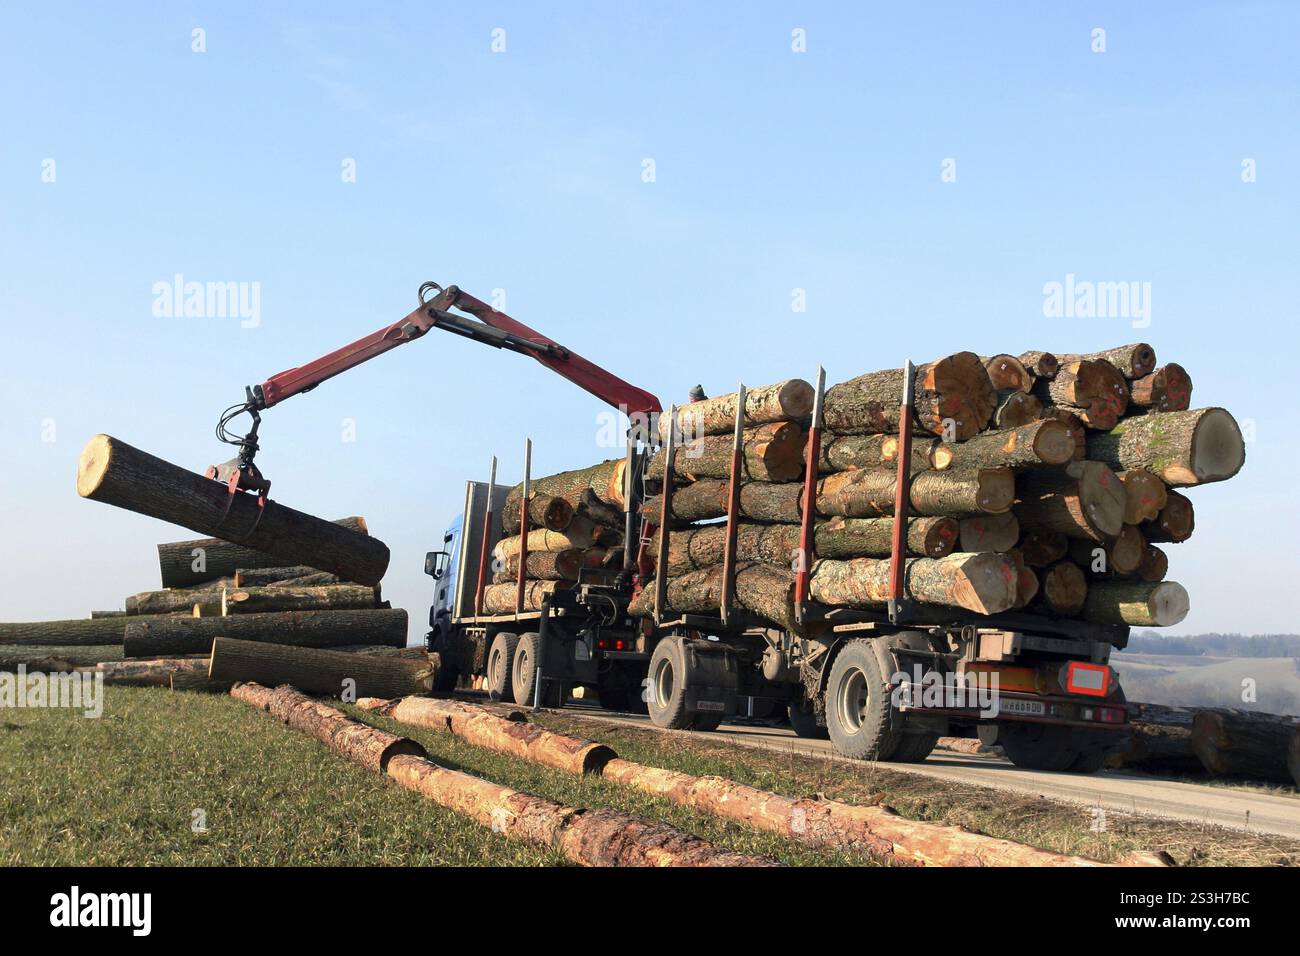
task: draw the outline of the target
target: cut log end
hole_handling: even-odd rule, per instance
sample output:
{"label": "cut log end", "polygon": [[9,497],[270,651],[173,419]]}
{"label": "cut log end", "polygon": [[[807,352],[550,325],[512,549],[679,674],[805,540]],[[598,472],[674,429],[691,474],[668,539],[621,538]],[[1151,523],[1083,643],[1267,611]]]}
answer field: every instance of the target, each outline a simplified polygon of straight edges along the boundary
{"label": "cut log end", "polygon": [[77,475],[77,490],[80,497],[92,498],[109,469],[113,451],[113,439],[105,434],[97,434],[91,438],[83,448],[78,464]]}

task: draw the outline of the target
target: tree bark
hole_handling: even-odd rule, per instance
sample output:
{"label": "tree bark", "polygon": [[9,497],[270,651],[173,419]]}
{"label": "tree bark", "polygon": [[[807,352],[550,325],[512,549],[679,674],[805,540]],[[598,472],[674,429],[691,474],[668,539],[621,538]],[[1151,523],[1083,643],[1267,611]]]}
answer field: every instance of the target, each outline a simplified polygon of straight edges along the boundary
{"label": "tree bark", "polygon": [[[599,566],[599,561],[595,564],[588,564],[583,556],[588,554],[602,556],[608,553],[601,549],[569,549],[561,551],[529,553],[525,576],[526,580],[549,580],[576,581],[582,567]],[[517,553],[507,558],[503,571],[496,575],[497,583],[517,582],[519,561],[519,554]]]}
{"label": "tree bark", "polygon": [[[531,480],[530,495],[541,497],[560,497],[576,509],[586,493],[591,491],[600,502],[621,509],[624,505],[624,478],[625,459],[611,459],[586,468],[564,472]],[[522,482],[512,488],[502,509],[503,516],[514,515],[513,527],[519,527],[519,500],[522,494]]]}
{"label": "tree bark", "polygon": [[[933,434],[960,441],[972,437],[987,425],[996,405],[996,393],[983,364],[975,353],[961,352],[916,368],[914,383],[914,416],[919,427]],[[890,369],[863,375],[831,387],[825,394],[823,410],[825,427],[830,431],[844,433],[897,432],[903,385],[903,369]]]}
{"label": "tree bark", "polygon": [[1126,501],[1124,520],[1126,524],[1139,524],[1143,522],[1156,519],[1167,502],[1168,490],[1163,480],[1145,468],[1136,468],[1118,473],[1119,477],[1124,486]]}
{"label": "tree bark", "polygon": [[77,488],[81,496],[184,526],[272,554],[279,565],[306,564],[364,584],[378,584],[389,563],[389,550],[382,541],[268,500],[259,520],[255,496],[236,493],[226,514],[228,492],[222,484],[148,454],[107,435],[94,436],[83,449],[78,467]]}
{"label": "tree bark", "polygon": [[1042,401],[1032,394],[1012,389],[998,392],[994,411],[990,421],[990,427],[999,430],[1021,427],[1042,417],[1044,407]]}
{"label": "tree bark", "polygon": [[407,638],[407,612],[400,609],[375,609],[371,610],[328,610],[236,615],[229,617],[171,618],[162,617],[136,618],[127,623],[122,641],[125,656],[135,658],[210,652],[215,636],[226,636],[248,641],[265,641],[304,647],[324,648],[358,644],[405,646]]}
{"label": "tree bark", "polygon": [[[613,546],[621,543],[621,535],[610,529],[596,524],[583,516],[574,516],[565,531],[560,532],[542,528],[530,531],[528,535],[528,549],[530,553],[588,549],[597,544]],[[503,564],[510,558],[518,555],[521,549],[520,536],[515,535],[501,538],[494,548],[492,557]]]}
{"label": "tree bark", "polygon": [[1020,537],[1019,523],[1013,512],[992,515],[983,515],[961,519],[959,529],[959,547],[962,552],[972,553],[985,552],[1007,552],[1016,547]]}
{"label": "tree bark", "polygon": [[[909,497],[912,509],[919,515],[960,517],[1003,513],[1010,509],[1015,496],[1014,473],[1006,468],[980,468],[922,472],[912,479]],[[818,512],[826,516],[873,517],[893,514],[896,473],[888,469],[863,469],[829,476],[819,481]]]}
{"label": "tree bark", "polygon": [[[391,760],[400,756],[424,757],[425,749],[415,741],[388,733],[351,718],[339,710],[309,698],[292,687],[283,686],[274,689],[254,683],[240,682],[233,686],[230,693],[233,697],[266,712],[292,728],[313,736],[337,752],[373,771],[385,772]],[[268,645],[256,645],[261,649]]]}
{"label": "tree bark", "polygon": [[90,612],[89,618],[93,620],[97,619],[118,618],[126,616],[126,610],[94,610]]}
{"label": "tree bark", "polygon": [[1167,500],[1156,521],[1144,523],[1141,527],[1144,534],[1149,542],[1169,543],[1180,543],[1191,536],[1195,525],[1193,504],[1190,499],[1178,492],[1170,490],[1167,494]]}
{"label": "tree bark", "polygon": [[[493,584],[485,586],[481,606],[483,614],[487,615],[516,613],[516,605],[517,585],[512,583],[505,584]],[[537,611],[541,610],[543,600],[547,595],[551,595],[562,589],[567,589],[572,586],[567,582],[555,580],[525,581],[523,611]]]}
{"label": "tree bark", "polygon": [[33,622],[0,623],[0,645],[57,646],[73,646],[114,645],[121,644],[126,622],[116,617]]}
{"label": "tree bark", "polygon": [[1092,434],[1088,440],[1088,456],[1120,470],[1146,467],[1174,488],[1227,480],[1241,469],[1245,459],[1244,443],[1237,423],[1225,409],[1212,407],[1199,410],[1155,413],[1128,418],[1104,434]]}
{"label": "tree bark", "polygon": [[[284,562],[273,555],[217,538],[202,539],[165,543],[157,545],[161,575],[161,585],[165,588],[190,587],[233,575],[240,569],[258,569],[284,566]],[[364,518],[358,517],[336,519],[333,523],[360,534],[369,534]],[[201,564],[203,570],[195,570],[195,564]]]}
{"label": "tree bark", "polygon": [[224,594],[223,610],[227,614],[241,614],[301,611],[362,609],[377,607],[379,597],[378,588],[359,585],[328,585],[313,587],[262,587],[227,590]]}
{"label": "tree bark", "polygon": [[1086,619],[1097,623],[1160,627],[1178,624],[1185,618],[1189,608],[1188,595],[1184,588],[1175,582],[1160,582],[1094,581],[1089,589],[1081,615]]}
{"label": "tree bark", "polygon": [[1027,393],[1031,390],[1035,380],[1035,373],[1030,372],[1017,357],[1006,354],[1000,354],[994,356],[981,358],[989,375],[990,380],[995,390],[1014,390]]}
{"label": "tree bark", "polygon": [[[982,614],[995,614],[1012,608],[1017,599],[1018,573],[1013,560],[998,554],[971,554],[957,552],[940,559],[907,559],[904,580],[906,593],[918,602],[965,609]],[[889,601],[890,561],[863,558],[847,561],[818,560],[813,566],[810,587],[811,597],[825,605],[862,608],[881,608]]]}
{"label": "tree bark", "polygon": [[1051,378],[1055,376],[1059,368],[1059,360],[1053,353],[1041,351],[1027,351],[1018,356],[1019,361],[1036,376],[1046,378]]}
{"label": "tree bark", "polygon": [[1069,427],[1061,422],[1049,419],[1037,421],[1012,429],[982,433],[963,443],[946,443],[944,447],[950,455],[952,468],[1032,467],[1065,464],[1073,459],[1076,443]]}
{"label": "tree bark", "polygon": [[105,645],[55,645],[47,646],[0,644],[0,671],[14,671],[21,665],[29,672],[66,672],[80,666],[92,666],[102,661],[113,661],[122,659],[121,646]]}
{"label": "tree bark", "polygon": [[193,589],[183,588],[144,592],[129,596],[125,600],[126,614],[130,616],[147,615],[172,614],[179,612],[189,612],[195,604],[219,606],[222,598],[223,588],[219,587],[211,589]]}
{"label": "tree bark", "polygon": [[1049,380],[1040,380],[1035,386],[1035,393],[1040,399],[1065,408],[1077,415],[1090,428],[1105,430],[1114,428],[1128,406],[1129,392],[1127,382],[1117,368],[1108,361],[1096,360],[1063,361],[1057,375]]}
{"label": "tree bark", "polygon": [[1126,500],[1123,486],[1114,472],[1101,463],[1086,461],[1073,463],[1060,471],[1034,470],[1020,475],[1020,500],[1014,509],[1022,526],[1031,531],[1055,531],[1070,537],[1105,542],[1119,534],[1122,529]]}
{"label": "tree bark", "polygon": [[[793,603],[793,573],[760,564],[738,564],[735,585],[735,604],[785,630],[796,630]],[[717,614],[720,609],[724,583],[722,567],[715,566],[668,578],[666,593],[667,610],[676,613]],[[653,616],[656,589],[649,585],[635,597],[629,607],[629,615],[645,617]]]}
{"label": "tree bark", "polygon": [[1127,379],[1136,379],[1145,376],[1155,368],[1156,359],[1154,349],[1146,343],[1135,343],[1098,352],[1079,355],[1057,355],[1058,362],[1062,365],[1079,361],[1105,361],[1112,365]]}
{"label": "tree bark", "polygon": [[1183,411],[1189,409],[1192,390],[1192,379],[1181,365],[1171,363],[1131,382],[1131,401],[1138,411],[1160,412]]}
{"label": "tree bark", "polygon": [[1138,769],[1158,774],[1182,776],[1186,775],[1201,776],[1206,770],[1192,747],[1190,726],[1177,726],[1133,721],[1130,726],[1128,743],[1124,749],[1110,759],[1110,766]]}
{"label": "tree bark", "polygon": [[151,686],[170,687],[171,678],[175,673],[200,674],[206,679],[208,671],[208,661],[201,657],[183,657],[146,660],[130,660],[98,663],[94,670],[103,675],[104,684],[135,686]]}
{"label": "tree bark", "polygon": [[306,575],[277,582],[267,586],[274,588],[290,588],[313,587],[342,584],[355,585],[355,582],[342,582],[337,576],[327,572],[314,572]]}
{"label": "tree bark", "polygon": [[[742,436],[743,447],[741,477],[747,480],[778,482],[794,481],[802,477],[804,469],[803,460],[807,434],[799,424],[792,422],[776,422],[745,429]],[[731,435],[698,436],[677,448],[674,457],[674,474],[678,479],[693,480],[701,478],[730,478],[733,439]],[[647,478],[663,480],[667,449],[662,447],[648,464]]]}
{"label": "tree bark", "polygon": [[[742,517],[757,521],[798,524],[801,519],[801,485],[796,483],[746,482],[741,486],[739,512]],[[703,479],[673,491],[672,520],[690,522],[726,516],[727,510],[728,482],[720,479]],[[662,496],[656,495],[646,499],[642,512],[654,524],[659,525],[662,509]]]}
{"label": "tree bark", "polygon": [[320,584],[333,584],[342,583],[335,576],[325,572],[319,572],[307,566],[300,566],[269,568],[239,569],[235,571],[232,583],[233,588],[252,587],[261,587],[275,585],[288,585],[289,582],[306,577],[314,577],[318,575],[331,580],[322,580]]}
{"label": "tree bark", "polygon": [[395,657],[383,657],[228,638],[223,636],[213,639],[209,677],[213,680],[251,681],[272,686],[288,684],[307,692],[335,696],[351,691],[357,696],[378,696],[393,697],[426,692],[431,689],[434,673],[432,664]]}
{"label": "tree bark", "polygon": [[[810,415],[813,406],[814,388],[802,379],[791,379],[771,385],[746,389],[744,427],[800,419]],[[733,432],[736,418],[738,393],[735,392],[678,407],[679,436],[685,441],[707,435],[723,435]],[[659,415],[657,428],[662,443],[667,440],[670,415],[666,412]]]}
{"label": "tree bark", "polygon": [[1027,565],[1034,568],[1044,568],[1064,558],[1068,551],[1069,538],[1059,532],[1049,531],[1029,531],[1021,540],[1019,549]]}
{"label": "tree bark", "polygon": [[[576,512],[576,503],[554,494],[539,494],[530,489],[528,511],[530,528],[542,528],[553,531],[562,532],[568,528]],[[522,499],[521,485],[518,495],[512,490],[502,507],[501,518],[503,528],[512,530],[519,529],[521,522],[520,506]]]}
{"label": "tree bark", "polygon": [[1217,776],[1236,776],[1289,783],[1293,780],[1287,764],[1289,747],[1299,725],[1294,717],[1221,709],[1208,709],[1197,712],[1193,721],[1191,737],[1192,747],[1206,770]]}

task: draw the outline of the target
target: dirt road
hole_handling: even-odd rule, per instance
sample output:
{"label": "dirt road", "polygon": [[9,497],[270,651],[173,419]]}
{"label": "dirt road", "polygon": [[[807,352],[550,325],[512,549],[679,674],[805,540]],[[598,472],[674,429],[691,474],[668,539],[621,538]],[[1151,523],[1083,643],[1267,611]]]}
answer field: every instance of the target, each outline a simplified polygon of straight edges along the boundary
{"label": "dirt road", "polygon": [[[937,750],[923,764],[888,764],[891,770],[917,773],[967,784],[1038,794],[1048,798],[1118,811],[1168,817],[1300,838],[1300,794],[1165,780],[1127,771],[1107,771],[1084,775],[1019,769],[1003,758],[990,755],[969,755]],[[808,753],[852,765],[860,763],[836,755],[828,741],[800,739],[787,727],[725,723],[709,737],[721,737],[743,746]],[[577,707],[564,709],[566,715],[654,730],[647,717],[632,714],[614,716]]]}

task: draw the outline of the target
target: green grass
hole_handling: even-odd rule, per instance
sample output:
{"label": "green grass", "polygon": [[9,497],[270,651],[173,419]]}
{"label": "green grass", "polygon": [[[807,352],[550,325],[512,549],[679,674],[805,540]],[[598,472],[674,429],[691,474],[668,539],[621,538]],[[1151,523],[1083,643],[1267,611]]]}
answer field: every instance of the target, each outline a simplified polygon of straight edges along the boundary
{"label": "green grass", "polygon": [[[89,720],[70,710],[0,709],[0,865],[538,865],[564,862],[559,854],[507,840],[334,754],[317,742],[226,696],[176,693],[154,688],[107,687],[104,716]],[[206,813],[207,833],[194,834],[190,825],[196,808]]]}
{"label": "green grass", "polygon": [[1131,851],[1156,850],[1168,852],[1178,865],[1300,865],[1300,841],[1177,820],[1107,811],[1105,832],[1093,832],[1090,808],[1002,790],[962,784],[895,770],[873,763],[852,765],[792,751],[785,753],[736,745],[706,734],[662,733],[551,712],[529,715],[529,719],[551,730],[594,739],[610,746],[627,759],[698,775],[716,775],[797,798],[819,794],[850,803],[887,805],[908,818],[963,826],[977,832],[1059,852],[1110,862]]}

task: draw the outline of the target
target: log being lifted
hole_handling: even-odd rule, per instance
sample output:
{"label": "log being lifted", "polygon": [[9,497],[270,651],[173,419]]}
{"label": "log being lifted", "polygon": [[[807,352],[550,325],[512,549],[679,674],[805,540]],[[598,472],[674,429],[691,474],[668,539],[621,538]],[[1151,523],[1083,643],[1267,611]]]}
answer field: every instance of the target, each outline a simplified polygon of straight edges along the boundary
{"label": "log being lifted", "polygon": [[1104,624],[1127,624],[1133,626],[1170,626],[1182,622],[1189,610],[1189,599],[1186,590],[1177,582],[1109,581],[1093,581],[1089,587],[1082,615],[1086,620]]}
{"label": "log being lifted", "polygon": [[[956,552],[938,560],[921,558],[907,560],[904,581],[906,593],[917,602],[964,609],[983,614],[995,614],[1013,608],[1018,598],[1018,570],[1013,559],[1001,554],[971,554]],[[890,564],[888,560],[856,559],[848,561],[819,560],[813,564],[810,592],[813,599],[830,606],[876,609],[886,606],[890,595]]]}
{"label": "log being lifted", "polygon": [[[207,538],[194,540],[164,543],[157,545],[162,587],[167,588],[191,587],[234,575],[237,571],[281,567],[285,563],[273,555],[217,538]],[[333,523],[361,534],[369,534],[364,518],[354,516],[337,519]],[[313,572],[317,569],[307,568]]]}
{"label": "log being lifted", "polygon": [[[738,564],[735,579],[735,602],[737,606],[753,613],[779,627],[792,631],[796,630],[793,599],[794,577],[792,572],[758,564]],[[669,578],[667,582],[665,614],[717,614],[721,605],[724,582],[722,566],[713,566]],[[645,617],[654,614],[655,587],[645,587],[629,604],[629,615]]]}
{"label": "log being lifted", "polygon": [[[800,424],[792,422],[776,422],[757,426],[743,430],[742,479],[775,482],[794,481],[802,477],[804,470],[803,460],[807,434]],[[730,478],[733,438],[729,435],[711,435],[685,440],[674,454],[674,474],[678,479],[693,480],[700,478]],[[650,461],[647,470],[647,478],[663,480],[667,449],[661,447]]]}
{"label": "log being lifted", "polygon": [[67,646],[118,645],[122,642],[126,621],[117,617],[49,621],[0,623],[0,645],[20,645],[54,647]]}
{"label": "log being lifted", "polygon": [[[801,419],[811,414],[814,398],[814,389],[808,382],[800,379],[791,379],[766,386],[747,388],[744,413],[744,427]],[[737,410],[738,393],[734,392],[678,407],[678,423],[679,437],[683,445],[702,436],[730,434],[734,429]],[[671,417],[664,413],[659,415],[657,426],[661,443],[666,442]]]}
{"label": "log being lifted", "polygon": [[312,693],[339,696],[349,690],[358,697],[367,696],[393,697],[428,692],[435,676],[433,662],[335,651],[218,637],[213,640],[209,676],[213,680],[246,681],[272,685],[289,684]]}
{"label": "log being lifted", "polygon": [[1035,386],[1035,394],[1044,401],[1071,411],[1088,427],[1103,430],[1113,428],[1127,409],[1129,401],[1129,389],[1124,377],[1114,365],[1105,360],[1077,360],[1063,363],[1055,377],[1049,380],[1040,380]]}
{"label": "log being lifted", "polygon": [[[984,365],[973,352],[961,352],[916,368],[914,383],[914,413],[917,424],[928,432],[952,440],[967,440],[986,427],[995,409],[997,396]],[[823,413],[825,428],[836,433],[897,432],[903,385],[903,369],[891,369],[866,374],[831,387],[825,394]]]}
{"label": "log being lifted", "polygon": [[238,569],[233,576],[232,586],[236,588],[270,586],[284,584],[296,579],[320,575],[330,580],[320,580],[320,584],[350,583],[339,581],[336,577],[325,572],[319,572],[307,566],[298,565],[289,567]]}
{"label": "log being lifted", "polygon": [[136,618],[127,623],[121,640],[126,657],[152,657],[209,652],[215,637],[220,636],[306,647],[336,647],[344,645],[365,644],[402,647],[406,644],[408,621],[406,610],[398,609],[330,610],[237,615],[229,617],[172,618],[164,617]]}
{"label": "log being lifted", "polygon": [[1094,434],[1088,437],[1088,456],[1118,470],[1146,468],[1174,487],[1190,486],[1225,480],[1234,476],[1243,466],[1245,458],[1244,442],[1238,425],[1232,415],[1222,408],[1213,407],[1198,410],[1156,413],[1128,418],[1104,434]]}
{"label": "log being lifted", "polygon": [[[528,506],[529,524],[531,528],[543,528],[553,531],[564,531],[569,525],[575,514],[575,504],[559,496],[537,494],[530,491]],[[520,507],[522,499],[521,494],[508,497],[502,508],[501,516],[502,526],[508,529],[518,529],[520,525]]]}
{"label": "log being lifted", "polygon": [[1126,502],[1124,487],[1116,475],[1106,465],[1096,462],[1075,462],[1060,471],[1033,470],[1020,475],[1019,503],[1014,508],[1022,526],[1031,531],[1056,531],[1069,537],[1104,542],[1118,535],[1122,529]]}
{"label": "log being lifted", "polygon": [[[576,509],[587,493],[592,493],[599,502],[622,509],[624,502],[624,471],[626,463],[624,459],[611,459],[589,467],[532,479],[530,485],[530,496],[537,498],[555,497],[563,499]],[[507,527],[517,528],[520,523],[519,510],[523,487],[521,483],[511,488],[501,512]],[[543,522],[542,527],[550,527]]]}
{"label": "log being lifted", "polygon": [[260,513],[255,496],[240,493],[230,498],[223,484],[141,451],[102,433],[92,438],[83,449],[78,467],[77,486],[79,495],[216,536],[275,555],[278,565],[304,564],[362,584],[378,585],[389,563],[389,549],[381,541],[269,500]]}
{"label": "log being lifted", "polygon": [[[817,556],[831,558],[878,557],[890,555],[893,519],[835,518],[815,524],[815,547]],[[794,566],[800,544],[800,528],[787,524],[767,525],[743,523],[738,527],[736,555],[740,561],[790,568]],[[725,526],[714,526],[677,530],[670,535],[667,573],[671,576],[722,564],[726,538]],[[909,518],[907,540],[909,554],[937,558],[951,553],[958,537],[958,521],[947,517]],[[657,554],[657,531],[650,550]]]}
{"label": "log being lifted", "polygon": [[336,709],[311,699],[290,686],[272,688],[253,682],[238,682],[229,691],[233,697],[266,712],[292,728],[313,736],[331,748],[373,771],[384,772],[392,759],[400,755],[423,757],[426,752],[421,744],[407,738],[397,736],[353,719]]}
{"label": "log being lifted", "polygon": [[1183,411],[1189,409],[1192,390],[1192,379],[1181,365],[1171,363],[1131,382],[1131,402],[1137,411],[1151,411],[1156,412]]}
{"label": "log being lifted", "polygon": [[1199,710],[1193,718],[1191,740],[1192,748],[1208,772],[1220,776],[1236,776],[1290,783],[1292,778],[1287,761],[1293,736],[1300,725],[1295,717],[1222,709]]}

